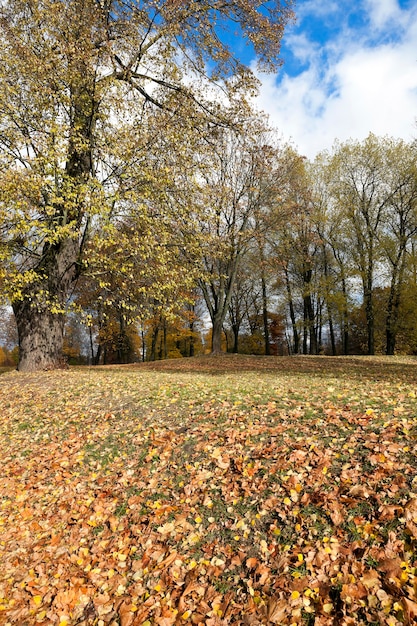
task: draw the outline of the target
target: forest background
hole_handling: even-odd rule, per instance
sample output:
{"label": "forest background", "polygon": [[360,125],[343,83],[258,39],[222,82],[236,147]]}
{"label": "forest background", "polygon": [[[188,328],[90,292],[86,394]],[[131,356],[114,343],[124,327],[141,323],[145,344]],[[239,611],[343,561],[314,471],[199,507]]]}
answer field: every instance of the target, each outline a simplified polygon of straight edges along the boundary
{"label": "forest background", "polygon": [[13,320],[4,308],[2,327],[2,362],[19,359],[19,369],[46,369],[70,362],[109,363],[183,356],[224,350],[260,354],[334,354],[414,353],[416,349],[416,143],[371,134],[363,141],[336,142],[333,149],[309,160],[299,154],[252,104],[258,85],[253,72],[242,66],[227,42],[232,22],[235,37],[246,34],[264,70],[276,67],[283,29],[293,17],[291,5],[227,2],[223,11],[214,1],[197,5],[151,2],[141,11],[135,2],[6,2],[1,12],[1,106],[0,276],[4,303],[13,305]]}

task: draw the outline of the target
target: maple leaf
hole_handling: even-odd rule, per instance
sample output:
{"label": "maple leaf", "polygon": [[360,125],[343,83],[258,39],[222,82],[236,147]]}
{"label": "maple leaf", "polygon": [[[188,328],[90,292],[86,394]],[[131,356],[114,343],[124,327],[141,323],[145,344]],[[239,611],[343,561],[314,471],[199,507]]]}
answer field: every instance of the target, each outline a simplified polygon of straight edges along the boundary
{"label": "maple leaf", "polygon": [[279,624],[283,622],[288,613],[288,605],[287,601],[281,598],[271,598],[268,603],[267,612],[267,618],[269,623],[275,624]]}

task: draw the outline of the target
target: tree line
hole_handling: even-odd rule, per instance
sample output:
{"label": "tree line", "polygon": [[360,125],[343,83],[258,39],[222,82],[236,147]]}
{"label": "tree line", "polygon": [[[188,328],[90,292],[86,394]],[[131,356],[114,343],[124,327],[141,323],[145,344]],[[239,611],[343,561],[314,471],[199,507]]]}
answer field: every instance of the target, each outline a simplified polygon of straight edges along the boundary
{"label": "tree line", "polygon": [[293,18],[291,3],[204,0],[200,2],[85,0],[6,0],[0,8],[0,280],[3,302],[12,306],[18,336],[20,371],[61,367],[74,352],[80,332],[91,362],[191,355],[202,349],[201,326],[210,320],[209,349],[266,353],[337,353],[415,350],[414,324],[416,201],[416,144],[371,135],[362,142],[335,143],[334,149],[310,162],[288,144],[251,103],[257,85],[253,72],[241,65],[230,44],[230,28],[246,37],[264,68],[279,65],[279,45],[286,23]]}

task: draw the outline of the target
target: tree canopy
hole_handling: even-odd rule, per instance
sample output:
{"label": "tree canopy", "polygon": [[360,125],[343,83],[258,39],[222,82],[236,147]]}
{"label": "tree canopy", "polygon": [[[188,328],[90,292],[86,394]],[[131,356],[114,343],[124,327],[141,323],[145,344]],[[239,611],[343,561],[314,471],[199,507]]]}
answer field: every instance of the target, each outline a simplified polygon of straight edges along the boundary
{"label": "tree canopy", "polygon": [[[149,212],[150,187],[164,186],[164,178],[155,172],[159,156],[154,147],[161,134],[171,139],[171,151],[184,124],[195,123],[196,130],[204,117],[207,123],[229,124],[227,100],[255,87],[255,81],[227,44],[227,32],[233,29],[247,38],[265,68],[279,63],[279,46],[285,25],[293,16],[290,3],[247,1],[242,0],[185,2],[173,0],[143,2],[102,0],[6,0],[0,7],[0,185],[1,281],[3,294],[12,303],[19,333],[20,369],[52,368],[60,365],[65,314],[74,285],[88,263],[88,243],[103,225],[108,227],[119,214]],[[210,92],[221,89],[222,105]],[[145,250],[151,243],[144,238],[140,244]]]}

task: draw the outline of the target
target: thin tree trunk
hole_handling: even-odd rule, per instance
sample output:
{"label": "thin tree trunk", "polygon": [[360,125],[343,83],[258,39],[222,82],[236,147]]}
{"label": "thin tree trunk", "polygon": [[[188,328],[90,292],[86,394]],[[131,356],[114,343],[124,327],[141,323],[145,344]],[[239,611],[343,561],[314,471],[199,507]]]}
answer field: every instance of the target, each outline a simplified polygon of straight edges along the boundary
{"label": "thin tree trunk", "polygon": [[404,251],[398,253],[398,265],[393,268],[393,272],[390,291],[387,305],[386,328],[386,355],[394,355],[395,349],[399,311],[401,300],[401,287],[403,280],[405,261]]}
{"label": "thin tree trunk", "polygon": [[310,339],[310,354],[317,354],[318,350],[317,341],[317,335],[315,325],[315,317],[313,304],[310,291],[310,287],[312,275],[312,269],[308,269],[303,273],[303,277],[305,294],[303,298],[304,310],[304,323],[305,327],[303,349],[304,347],[304,354],[307,354],[307,343],[306,339],[307,331]]}
{"label": "thin tree trunk", "polygon": [[157,325],[153,330],[152,334],[151,347],[150,361],[155,361],[156,359],[156,348],[158,337],[159,330],[159,326]]}
{"label": "thin tree trunk", "polygon": [[163,358],[166,360],[168,356],[167,341],[167,324],[165,319],[164,318],[163,327]]}
{"label": "thin tree trunk", "polygon": [[[323,307],[322,303],[318,303],[317,320],[317,327],[313,326],[313,329],[315,329],[315,333],[317,338],[317,353],[321,353],[320,352],[322,348],[323,325]],[[310,338],[310,342],[311,344],[311,340]]]}
{"label": "thin tree trunk", "polygon": [[236,323],[232,325],[233,339],[233,344],[232,353],[237,354],[239,350],[239,327]]}
{"label": "thin tree trunk", "polygon": [[367,337],[368,355],[375,355],[375,332],[374,311],[373,302],[372,283],[372,279],[369,275],[365,285],[364,294],[364,298],[365,310],[367,326]]}
{"label": "thin tree trunk", "polygon": [[332,355],[335,356],[337,351],[336,349],[336,345],[334,329],[333,321],[331,312],[328,307],[328,314],[329,328],[331,344]]}
{"label": "thin tree trunk", "polygon": [[263,270],[262,268],[261,284],[262,286],[262,298],[263,320],[264,335],[265,349],[265,354],[269,356],[271,354],[270,337],[268,319],[268,307],[267,294],[266,283]]}
{"label": "thin tree trunk", "polygon": [[300,340],[299,333],[297,327],[294,305],[293,303],[291,286],[287,270],[288,269],[284,268],[284,273],[289,306],[290,316],[292,326],[293,336],[293,353],[298,355],[300,346]]}
{"label": "thin tree trunk", "polygon": [[308,321],[307,310],[304,301],[303,316],[303,349],[302,351],[304,355],[308,354]]}
{"label": "thin tree trunk", "polygon": [[328,318],[330,338],[331,344],[332,355],[335,356],[336,354],[336,345],[333,320],[332,312],[332,308],[330,302],[329,274],[329,269],[328,264],[326,247],[323,245],[324,268],[326,292],[326,305]]}
{"label": "thin tree trunk", "polygon": [[145,338],[144,329],[142,325],[141,326],[141,333],[142,351],[141,349],[142,357],[142,362],[145,362],[146,354]]}
{"label": "thin tree trunk", "polygon": [[91,364],[95,364],[94,346],[93,341],[92,329],[90,325],[89,327],[89,338],[90,346],[91,360]]}
{"label": "thin tree trunk", "polygon": [[[189,324],[190,335],[189,352],[189,356],[192,357],[195,355],[195,347],[194,326],[194,320],[192,317],[191,320]],[[193,304],[191,310],[193,317],[195,314],[195,307]]]}
{"label": "thin tree trunk", "polygon": [[102,351],[102,346],[100,343],[97,348],[97,351],[94,360],[94,365],[99,365],[100,360]]}
{"label": "thin tree trunk", "polygon": [[190,325],[190,329],[189,348],[189,357],[194,357],[195,353],[195,343],[194,332],[193,327],[194,329],[194,325],[192,322]]}
{"label": "thin tree trunk", "polygon": [[346,282],[344,275],[342,277],[342,288],[343,298],[342,325],[342,351],[344,355],[348,355],[349,351],[349,319],[348,302]]}

